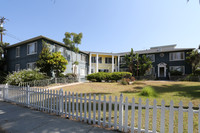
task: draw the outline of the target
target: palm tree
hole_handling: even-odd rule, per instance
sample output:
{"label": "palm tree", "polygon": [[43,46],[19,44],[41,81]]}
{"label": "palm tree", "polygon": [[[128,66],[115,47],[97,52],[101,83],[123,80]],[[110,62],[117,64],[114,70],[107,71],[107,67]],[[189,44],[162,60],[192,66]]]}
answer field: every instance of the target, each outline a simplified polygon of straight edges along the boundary
{"label": "palm tree", "polygon": [[134,56],[133,48],[131,48],[131,51],[129,55],[126,54],[125,56],[125,60],[126,64],[129,68],[129,70],[133,75],[133,68],[134,62],[133,64]]}

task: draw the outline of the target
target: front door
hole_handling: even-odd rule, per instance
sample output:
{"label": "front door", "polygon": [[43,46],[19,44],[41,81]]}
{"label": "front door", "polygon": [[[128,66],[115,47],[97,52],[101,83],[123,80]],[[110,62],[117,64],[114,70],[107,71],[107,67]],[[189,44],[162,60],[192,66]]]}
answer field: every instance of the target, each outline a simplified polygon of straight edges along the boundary
{"label": "front door", "polygon": [[164,67],[160,67],[160,77],[165,77],[164,71]]}

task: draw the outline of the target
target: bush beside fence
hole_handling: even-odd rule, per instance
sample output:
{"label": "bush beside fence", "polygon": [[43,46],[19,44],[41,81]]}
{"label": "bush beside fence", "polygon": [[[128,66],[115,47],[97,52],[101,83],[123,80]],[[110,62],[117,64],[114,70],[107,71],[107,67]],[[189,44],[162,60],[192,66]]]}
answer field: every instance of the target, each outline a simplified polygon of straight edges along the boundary
{"label": "bush beside fence", "polygon": [[63,78],[55,78],[51,79],[37,80],[27,82],[23,82],[18,85],[21,86],[27,86],[29,85],[31,87],[41,87],[48,86],[52,84],[62,84],[71,83],[78,82],[78,79],[75,77],[65,77]]}
{"label": "bush beside fence", "polygon": [[[103,99],[101,99],[101,95],[96,96],[91,94],[75,94],[70,92],[66,92],[55,90],[38,89],[27,87],[20,87],[8,86],[3,92],[5,101],[15,102],[15,103],[33,108],[50,113],[52,113],[76,120],[87,122],[90,124],[97,124],[100,126],[112,128],[120,131],[129,132],[127,131],[136,132],[151,132],[156,133],[158,131],[162,133],[167,132],[186,132],[190,133],[195,132],[200,132],[200,105],[198,110],[194,110],[192,103],[189,103],[188,107],[184,109],[182,101],[177,108],[173,106],[173,101],[171,101],[169,107],[165,106],[165,102],[163,100],[160,107],[155,99],[153,105],[149,105],[149,100],[147,99],[145,105],[142,105],[142,101],[140,98],[138,102],[133,98],[131,103],[128,103],[128,98],[125,98],[125,102],[122,94],[119,98],[116,96],[113,101],[111,95],[108,99],[104,94]],[[187,118],[187,125],[182,124]]]}

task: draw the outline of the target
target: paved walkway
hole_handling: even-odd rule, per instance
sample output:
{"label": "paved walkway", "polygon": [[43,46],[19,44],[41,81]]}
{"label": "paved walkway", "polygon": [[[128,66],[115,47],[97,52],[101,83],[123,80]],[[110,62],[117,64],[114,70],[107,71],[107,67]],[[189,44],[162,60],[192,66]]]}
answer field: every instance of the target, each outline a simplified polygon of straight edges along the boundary
{"label": "paved walkway", "polygon": [[54,89],[60,88],[68,86],[79,85],[77,84],[82,84],[84,82],[78,82],[74,83],[71,83],[63,85],[59,85],[50,87],[48,87],[49,90]]}
{"label": "paved walkway", "polygon": [[2,129],[9,133],[99,133],[116,133],[115,131],[111,131],[89,125],[86,123],[78,122],[62,118],[58,116],[51,115],[38,111],[33,110],[9,103],[4,102],[0,102],[0,133]]}

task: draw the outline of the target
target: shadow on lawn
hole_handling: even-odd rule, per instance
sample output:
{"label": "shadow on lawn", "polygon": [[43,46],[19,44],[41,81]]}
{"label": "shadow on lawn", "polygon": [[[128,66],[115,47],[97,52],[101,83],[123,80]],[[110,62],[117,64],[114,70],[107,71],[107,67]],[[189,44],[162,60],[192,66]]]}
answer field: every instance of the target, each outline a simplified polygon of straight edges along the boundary
{"label": "shadow on lawn", "polygon": [[174,95],[178,96],[189,97],[196,98],[200,98],[200,86],[196,85],[197,86],[187,86],[180,84],[175,84],[173,85],[166,85],[156,86],[152,86],[154,89],[158,94],[165,93],[171,93],[178,92]]}
{"label": "shadow on lawn", "polygon": [[[177,92],[173,95],[177,96],[184,97],[190,97],[195,99],[196,98],[200,98],[200,86],[196,85],[192,85],[192,84],[191,82],[191,86],[186,86],[182,84],[166,85],[155,86],[151,86],[156,92],[158,95],[164,93],[172,93]],[[146,87],[144,86],[135,86],[137,87],[132,87],[134,88],[133,90],[125,91],[121,91],[121,93],[139,93],[143,87]]]}

